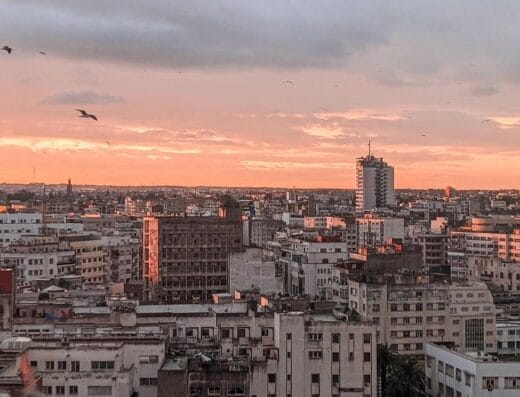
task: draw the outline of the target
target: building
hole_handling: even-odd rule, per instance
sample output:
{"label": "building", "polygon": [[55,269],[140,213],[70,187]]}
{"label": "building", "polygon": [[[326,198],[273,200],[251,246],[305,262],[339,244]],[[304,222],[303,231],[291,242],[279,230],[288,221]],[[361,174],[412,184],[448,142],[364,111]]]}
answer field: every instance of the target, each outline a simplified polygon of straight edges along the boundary
{"label": "building", "polygon": [[214,293],[227,292],[229,288],[228,279],[228,254],[242,250],[242,223],[240,218],[224,217],[197,217],[155,216],[144,218],[143,239],[143,273],[145,284],[145,294],[148,300],[173,303],[209,301]]}
{"label": "building", "polygon": [[400,353],[419,357],[423,354],[426,342],[448,343],[463,351],[496,351],[495,328],[495,306],[490,292],[483,283],[462,284],[428,283],[418,277],[412,280],[404,279],[400,282],[364,283],[352,278],[348,280],[349,292],[349,307],[357,311],[363,318],[373,321],[378,327],[379,343],[387,343]]}
{"label": "building", "polygon": [[284,292],[283,285],[283,275],[277,264],[275,255],[270,251],[259,248],[248,248],[242,252],[229,253],[229,284],[230,292],[241,290],[247,290],[253,288],[258,289],[260,292],[268,294],[276,294]]}
{"label": "building", "polygon": [[59,249],[74,251],[76,265],[75,272],[81,275],[83,283],[93,285],[101,285],[108,281],[108,262],[107,253],[105,249],[105,243],[100,236],[92,234],[68,234],[60,237]]}
{"label": "building", "polygon": [[384,245],[389,239],[399,239],[403,240],[405,231],[403,218],[387,217],[376,215],[368,214],[361,218],[356,218],[357,247],[360,248],[370,246]]}
{"label": "building", "polygon": [[416,235],[413,240],[414,244],[421,246],[422,252],[422,260],[423,268],[429,270],[429,272],[433,274],[450,275],[450,269],[447,265],[447,242],[448,236],[446,235],[430,233]]}
{"label": "building", "polygon": [[520,393],[520,361],[511,361],[481,352],[469,352],[465,353],[437,344],[427,343],[425,354],[426,391],[428,396],[458,396],[485,397],[491,396],[500,397],[518,397]]}
{"label": "building", "polygon": [[5,247],[19,240],[22,236],[39,234],[42,226],[42,214],[38,213],[2,213],[0,216],[0,247]]}
{"label": "building", "polygon": [[356,164],[356,212],[362,212],[396,205],[394,187],[394,168],[390,166],[381,158],[377,158],[370,154],[370,149],[368,156],[364,157],[358,158]]}
{"label": "building", "polygon": [[121,336],[114,338],[85,337],[62,339],[48,337],[44,339],[34,338],[27,352],[29,363],[35,375],[42,376],[42,394],[56,396],[62,395],[127,397],[134,395],[146,397],[153,397],[157,395],[157,374],[165,355],[165,341],[158,338],[148,338],[144,337],[126,338]]}
{"label": "building", "polygon": [[508,320],[504,321],[497,322],[496,326],[497,348],[497,352],[499,355],[516,356],[520,355],[520,321],[516,320]]}
{"label": "building", "polygon": [[12,245],[1,250],[0,255],[0,263],[4,266],[12,266],[16,271],[17,289],[22,290],[25,288],[32,288],[34,283],[41,279],[53,280],[65,274],[74,273],[75,269],[74,262],[75,251],[68,249],[60,249],[57,241],[49,241],[44,238],[35,238],[31,239],[20,239],[18,243]]}
{"label": "building", "polygon": [[[377,369],[375,327],[366,323],[352,321],[341,311],[324,311],[308,310],[295,312],[267,314],[256,314],[254,322],[248,322],[246,318],[229,314],[220,320],[220,331],[215,335],[221,349],[199,345],[167,358],[158,375],[158,396],[184,397],[189,395],[210,396],[251,396],[260,397],[283,396],[298,396],[305,397],[346,395],[356,397],[375,396],[377,388]],[[172,390],[172,383],[177,387]]]}
{"label": "building", "polygon": [[275,233],[282,230],[286,227],[284,221],[279,220],[256,218],[250,218],[243,221],[243,242],[244,246],[264,248],[267,242],[273,240]]}
{"label": "building", "polygon": [[347,243],[340,240],[340,237],[319,237],[304,239],[298,239],[294,238],[289,240],[289,245],[281,250],[281,254],[278,258],[286,285],[285,290],[292,295],[298,295],[307,294],[313,297],[318,296],[330,300],[332,297],[332,286],[333,270],[336,263],[345,261],[349,255]]}

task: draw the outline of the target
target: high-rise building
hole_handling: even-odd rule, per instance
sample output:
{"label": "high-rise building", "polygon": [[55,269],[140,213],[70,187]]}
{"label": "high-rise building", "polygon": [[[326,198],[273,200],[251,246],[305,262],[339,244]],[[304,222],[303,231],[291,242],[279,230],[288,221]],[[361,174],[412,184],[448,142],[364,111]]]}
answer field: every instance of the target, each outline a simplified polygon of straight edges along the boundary
{"label": "high-rise building", "polygon": [[143,272],[145,284],[145,294],[148,300],[175,303],[187,303],[211,300],[212,294],[228,292],[228,254],[242,250],[242,224],[240,216],[206,217],[154,216],[144,218],[143,243]]}
{"label": "high-rise building", "polygon": [[73,191],[71,180],[69,177],[67,187],[67,194],[68,196],[72,195]]}
{"label": "high-rise building", "polygon": [[357,158],[356,167],[356,210],[359,212],[395,205],[394,178],[394,168],[390,166],[381,158],[377,158],[370,154],[370,148],[369,153],[366,157]]}

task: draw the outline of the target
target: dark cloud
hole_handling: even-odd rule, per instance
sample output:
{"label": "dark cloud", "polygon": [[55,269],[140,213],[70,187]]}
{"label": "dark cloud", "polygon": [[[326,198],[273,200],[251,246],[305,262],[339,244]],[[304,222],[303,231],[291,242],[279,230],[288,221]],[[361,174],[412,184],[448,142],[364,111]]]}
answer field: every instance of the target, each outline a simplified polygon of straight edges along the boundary
{"label": "dark cloud", "polygon": [[[490,73],[512,81],[520,81],[520,54],[513,50],[520,39],[520,30],[514,28],[520,18],[520,3],[512,0],[497,2],[492,0],[451,2],[446,0],[400,1],[375,0],[368,2],[353,0],[331,0],[324,3],[310,0],[293,1],[281,0],[275,2],[231,0],[168,1],[164,0],[91,0],[87,1],[71,0],[0,0],[0,36],[21,50],[45,48],[50,54],[73,58],[175,68],[192,67],[204,68],[208,67],[327,68],[356,68],[387,84],[416,85],[424,82],[421,76],[441,75],[447,79],[474,79]],[[373,73],[381,69],[386,70],[383,76]]]}
{"label": "dark cloud", "polygon": [[474,96],[491,96],[500,93],[500,89],[494,86],[490,85],[487,85],[483,86],[478,86],[470,90],[470,94]]}
{"label": "dark cloud", "polygon": [[102,94],[87,90],[80,90],[78,91],[65,91],[56,93],[44,98],[41,102],[42,104],[51,105],[64,105],[97,104],[111,104],[124,102],[124,97]]}

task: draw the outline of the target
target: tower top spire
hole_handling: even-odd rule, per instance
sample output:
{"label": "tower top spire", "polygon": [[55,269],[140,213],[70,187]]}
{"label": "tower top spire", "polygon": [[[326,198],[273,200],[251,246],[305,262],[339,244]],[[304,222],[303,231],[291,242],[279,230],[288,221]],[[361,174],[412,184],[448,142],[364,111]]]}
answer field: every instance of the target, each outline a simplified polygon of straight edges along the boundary
{"label": "tower top spire", "polygon": [[369,139],[368,144],[368,156],[372,155],[371,154],[371,139]]}

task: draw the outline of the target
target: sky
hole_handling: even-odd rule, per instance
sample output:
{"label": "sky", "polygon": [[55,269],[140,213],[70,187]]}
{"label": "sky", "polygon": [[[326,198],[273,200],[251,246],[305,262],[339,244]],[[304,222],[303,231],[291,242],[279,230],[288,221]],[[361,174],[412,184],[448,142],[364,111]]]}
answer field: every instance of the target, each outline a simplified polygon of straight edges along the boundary
{"label": "sky", "polygon": [[[395,166],[397,188],[443,187],[495,189],[520,187],[520,28],[520,1],[372,0],[368,2],[349,0],[279,0],[275,1],[211,0],[170,1],[164,0],[0,0],[0,46],[9,45],[13,53],[0,52],[0,182],[23,183],[33,182],[62,183],[70,177],[75,184],[150,185],[293,186],[304,188],[352,188],[355,184],[355,158],[366,155],[370,138],[373,154]],[[96,115],[100,121],[78,118],[77,107]]]}

